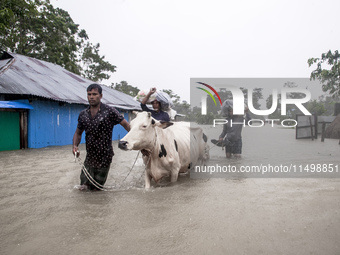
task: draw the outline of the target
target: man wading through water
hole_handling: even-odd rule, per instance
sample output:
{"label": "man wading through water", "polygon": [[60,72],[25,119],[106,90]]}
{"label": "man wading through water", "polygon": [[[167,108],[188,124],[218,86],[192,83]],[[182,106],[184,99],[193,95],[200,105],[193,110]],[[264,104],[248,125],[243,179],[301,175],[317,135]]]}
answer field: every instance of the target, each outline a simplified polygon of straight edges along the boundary
{"label": "man wading through water", "polygon": [[233,156],[237,158],[241,157],[242,151],[242,136],[241,136],[243,124],[240,123],[246,123],[246,125],[251,118],[249,111],[248,106],[245,106],[245,116],[241,115],[233,115],[233,100],[226,100],[223,107],[224,113],[226,116],[227,123],[223,125],[223,130],[219,137],[219,140],[213,139],[211,141],[212,143],[222,147],[223,145],[225,148],[226,158],[230,158]]}
{"label": "man wading through water", "polygon": [[[112,146],[112,134],[114,125],[121,124],[128,132],[130,129],[130,125],[118,111],[113,107],[111,107],[101,102],[102,96],[102,87],[97,84],[91,84],[87,89],[87,96],[89,104],[89,107],[80,113],[78,119],[78,124],[73,139],[73,154],[79,156],[79,149],[78,147],[81,140],[82,133],[85,131],[86,148],[86,158],[84,162],[84,166],[95,181],[103,186],[106,181],[114,153]],[[95,187],[94,187],[82,171],[80,177],[80,184],[77,188],[81,190],[99,190]]]}

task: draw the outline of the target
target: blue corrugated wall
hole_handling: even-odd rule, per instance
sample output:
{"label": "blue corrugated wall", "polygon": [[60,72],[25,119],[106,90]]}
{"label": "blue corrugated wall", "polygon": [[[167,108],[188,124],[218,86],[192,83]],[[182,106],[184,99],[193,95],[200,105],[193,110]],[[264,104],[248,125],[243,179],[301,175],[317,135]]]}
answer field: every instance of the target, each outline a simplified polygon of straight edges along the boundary
{"label": "blue corrugated wall", "polygon": [[[50,146],[55,146],[68,145],[72,144],[72,139],[77,126],[78,116],[81,111],[87,107],[85,105],[69,104],[68,103],[62,104],[52,101],[42,101],[38,100],[31,103],[34,109],[29,111],[28,120],[28,148],[40,148]],[[117,140],[124,136],[127,132],[122,126],[118,125],[114,126],[113,140]],[[83,134],[81,143],[85,143],[85,131]],[[125,112],[124,116],[128,121],[128,114]]]}

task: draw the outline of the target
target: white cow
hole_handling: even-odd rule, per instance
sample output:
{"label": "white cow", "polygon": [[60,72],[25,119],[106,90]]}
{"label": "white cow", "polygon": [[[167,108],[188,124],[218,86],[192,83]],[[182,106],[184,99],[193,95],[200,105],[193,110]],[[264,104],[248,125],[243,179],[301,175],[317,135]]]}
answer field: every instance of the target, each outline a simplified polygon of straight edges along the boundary
{"label": "white cow", "polygon": [[130,122],[131,129],[125,137],[123,137],[119,143],[119,148],[125,150],[140,150],[144,149],[149,152],[150,156],[143,156],[144,162],[146,166],[145,179],[145,188],[149,190],[152,177],[157,184],[163,176],[171,176],[171,182],[177,182],[178,174],[187,172],[193,167],[198,164],[204,164],[209,158],[209,147],[207,144],[207,138],[200,127],[191,128],[189,122],[160,122],[151,117],[150,112],[141,112]]}

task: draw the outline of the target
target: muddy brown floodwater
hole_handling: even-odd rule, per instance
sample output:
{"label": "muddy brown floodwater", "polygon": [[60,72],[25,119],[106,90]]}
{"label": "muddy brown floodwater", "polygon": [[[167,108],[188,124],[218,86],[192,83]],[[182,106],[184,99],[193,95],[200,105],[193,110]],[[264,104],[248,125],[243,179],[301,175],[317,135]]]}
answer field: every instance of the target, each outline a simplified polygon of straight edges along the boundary
{"label": "muddy brown floodwater", "polygon": [[[52,147],[0,152],[0,254],[6,255],[33,254],[190,254],[340,254],[340,179],[337,173],[321,173],[310,176],[293,175],[288,178],[285,174],[271,175],[264,174],[259,178],[245,178],[240,175],[231,177],[223,174],[217,175],[206,174],[203,178],[191,178],[187,175],[180,175],[178,183],[159,186],[154,185],[149,191],[144,191],[143,168],[140,154],[132,171],[128,174],[138,153],[121,151],[114,142],[115,155],[107,183],[109,187],[108,191],[98,192],[83,192],[72,188],[79,183],[80,165],[74,162],[70,146]],[[254,129],[248,127],[243,130],[243,158],[236,160],[226,160],[222,149],[211,144],[211,165],[229,165],[238,167],[266,164],[289,166],[309,165],[319,163],[339,165],[340,147],[337,140],[327,140],[323,143],[318,140],[295,140],[295,131],[290,129],[265,127]],[[210,139],[218,137],[222,128],[204,127]],[[80,145],[82,159],[84,157],[84,145]]]}

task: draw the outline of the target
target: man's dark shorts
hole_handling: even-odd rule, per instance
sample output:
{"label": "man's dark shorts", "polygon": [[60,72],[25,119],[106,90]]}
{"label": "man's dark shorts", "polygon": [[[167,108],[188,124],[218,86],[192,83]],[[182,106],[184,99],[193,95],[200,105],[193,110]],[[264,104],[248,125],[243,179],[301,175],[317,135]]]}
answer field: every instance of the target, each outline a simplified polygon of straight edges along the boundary
{"label": "man's dark shorts", "polygon": [[[90,166],[85,163],[83,164],[88,172],[96,182],[102,185],[104,185],[106,181],[110,168],[110,164],[108,167],[100,168],[95,168]],[[83,185],[87,185],[88,187],[88,189],[92,190],[96,189],[94,185],[89,181],[82,169],[80,177],[80,184]]]}

